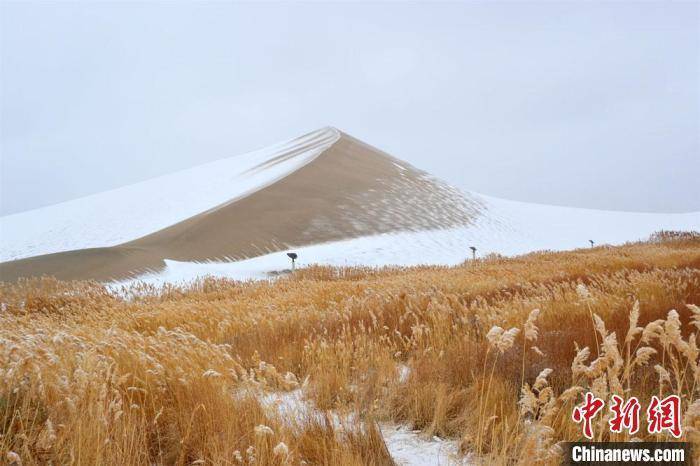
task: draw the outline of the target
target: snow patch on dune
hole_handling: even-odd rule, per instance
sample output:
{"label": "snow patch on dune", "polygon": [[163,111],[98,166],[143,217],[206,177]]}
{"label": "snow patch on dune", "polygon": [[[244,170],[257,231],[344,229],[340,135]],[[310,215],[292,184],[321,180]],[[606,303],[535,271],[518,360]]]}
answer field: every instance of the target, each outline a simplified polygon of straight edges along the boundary
{"label": "snow patch on dune", "polygon": [[309,163],[338,140],[341,134],[334,128],[324,128],[287,142],[253,152],[216,161],[135,184],[58,204],[0,218],[0,262],[33,256],[77,249],[112,246],[133,240],[162,229],[225,203],[242,198],[266,187]]}
{"label": "snow patch on dune", "polygon": [[[473,224],[454,228],[381,234],[295,248],[289,248],[298,254],[297,266],[316,264],[336,266],[372,266],[456,265],[471,257],[470,245],[476,247],[480,257],[490,253],[512,256],[539,250],[566,250],[588,247],[591,239],[598,245],[607,244],[615,245],[630,241],[645,239],[659,229],[676,230],[700,230],[700,213],[680,214],[655,214],[606,211],[538,205],[498,199],[474,194],[486,208],[484,214],[476,218]],[[161,271],[140,276],[135,279],[156,285],[164,283],[184,283],[203,276],[213,276],[240,280],[272,278],[289,269],[290,262],[284,250],[237,262],[217,262],[197,263],[166,260],[166,268]]]}

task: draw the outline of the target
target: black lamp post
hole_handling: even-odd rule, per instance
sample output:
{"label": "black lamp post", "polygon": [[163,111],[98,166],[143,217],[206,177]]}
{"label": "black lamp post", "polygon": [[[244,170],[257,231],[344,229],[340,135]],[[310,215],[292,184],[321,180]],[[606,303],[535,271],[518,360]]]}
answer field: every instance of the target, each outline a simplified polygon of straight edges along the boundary
{"label": "black lamp post", "polygon": [[295,269],[295,260],[296,260],[298,256],[296,253],[290,252],[291,253],[287,253],[287,255],[292,261],[292,271],[296,270]]}

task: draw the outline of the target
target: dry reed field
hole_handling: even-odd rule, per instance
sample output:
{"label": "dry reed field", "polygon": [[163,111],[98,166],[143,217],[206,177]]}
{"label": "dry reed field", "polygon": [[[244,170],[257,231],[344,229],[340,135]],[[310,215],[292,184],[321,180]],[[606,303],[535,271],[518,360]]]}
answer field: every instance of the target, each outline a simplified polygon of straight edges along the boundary
{"label": "dry reed field", "polygon": [[[374,269],[310,267],[276,280],[245,283],[207,279],[182,287],[151,288],[140,284],[116,292],[90,282],[62,282],[47,278],[0,285],[0,456],[10,464],[148,465],[153,464],[275,465],[290,464],[379,465],[394,464],[377,425],[383,421],[411,427],[429,438],[457,439],[464,459],[483,464],[558,464],[562,454],[561,441],[582,439],[581,426],[571,421],[571,412],[588,390],[608,402],[612,395],[637,396],[645,407],[653,395],[677,394],[682,398],[683,440],[700,443],[700,379],[698,340],[700,305],[700,236],[663,233],[647,242],[558,253],[544,252],[513,258],[494,257],[466,262],[460,266]],[[627,434],[610,434],[607,413],[595,419],[596,440],[631,440]],[[296,395],[299,409],[285,410],[274,401]],[[655,437],[640,429],[639,440]]]}

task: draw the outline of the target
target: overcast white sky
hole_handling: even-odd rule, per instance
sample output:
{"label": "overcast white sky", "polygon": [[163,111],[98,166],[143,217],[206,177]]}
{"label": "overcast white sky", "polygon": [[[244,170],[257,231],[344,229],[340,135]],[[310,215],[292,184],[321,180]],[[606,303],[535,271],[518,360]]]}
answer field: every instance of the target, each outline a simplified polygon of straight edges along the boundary
{"label": "overcast white sky", "polygon": [[2,3],[0,7],[1,168],[0,213],[7,214],[82,196],[269,145],[330,124],[463,188],[517,200],[597,208],[667,212],[700,210],[700,3],[548,3],[384,4],[66,3]]}

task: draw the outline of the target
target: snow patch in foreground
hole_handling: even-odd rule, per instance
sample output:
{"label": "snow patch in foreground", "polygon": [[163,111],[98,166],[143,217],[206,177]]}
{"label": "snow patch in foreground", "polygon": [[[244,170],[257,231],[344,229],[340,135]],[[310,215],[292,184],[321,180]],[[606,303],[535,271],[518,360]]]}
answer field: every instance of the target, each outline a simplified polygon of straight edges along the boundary
{"label": "snow patch in foreground", "polygon": [[437,466],[470,464],[469,457],[459,458],[458,442],[451,440],[444,440],[437,437],[428,440],[418,431],[412,430],[405,426],[400,426],[392,424],[380,424],[380,429],[386,445],[392,457],[397,464],[406,466],[433,465]]}
{"label": "snow patch in foreground", "polygon": [[[399,465],[410,466],[428,466],[463,465],[470,464],[468,457],[460,457],[459,452],[458,442],[453,440],[446,440],[436,437],[428,438],[419,431],[410,429],[406,426],[389,423],[380,423],[379,427],[387,448],[395,462]],[[315,417],[322,418],[327,415],[316,408],[310,400],[306,400],[301,389],[297,389],[289,392],[273,392],[258,396],[262,406],[275,412],[282,420],[297,421]],[[358,426],[358,420],[353,414],[341,415],[333,411],[329,411],[328,416],[337,431],[353,426]]]}

